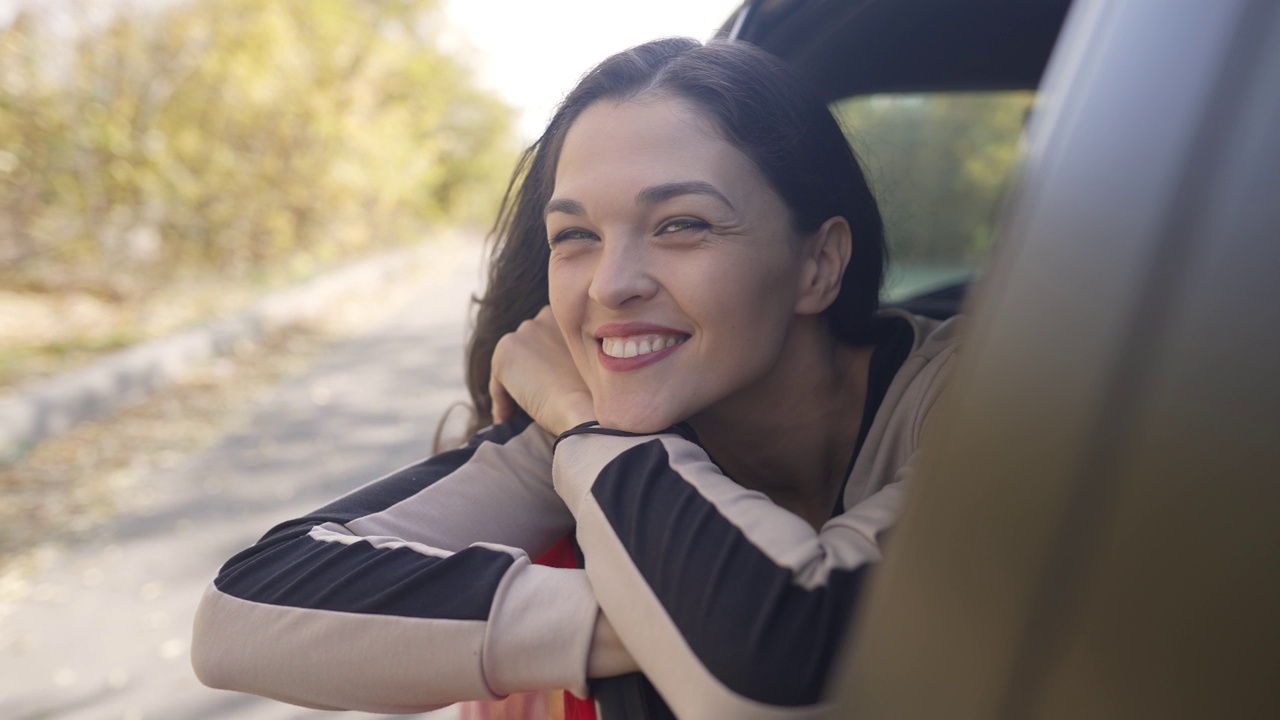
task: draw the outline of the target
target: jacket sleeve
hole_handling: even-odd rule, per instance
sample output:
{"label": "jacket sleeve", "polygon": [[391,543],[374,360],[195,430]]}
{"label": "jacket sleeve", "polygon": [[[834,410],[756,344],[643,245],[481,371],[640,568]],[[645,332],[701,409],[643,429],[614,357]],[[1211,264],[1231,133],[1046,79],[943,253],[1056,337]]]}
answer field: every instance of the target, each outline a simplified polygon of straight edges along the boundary
{"label": "jacket sleeve", "polygon": [[935,328],[902,363],[879,405],[846,487],[842,512],[817,530],[761,493],[744,488],[725,475],[686,429],[680,427],[655,435],[635,435],[590,425],[574,428],[556,440],[553,465],[554,486],[574,516],[586,570],[599,606],[636,663],[678,718],[828,718],[831,708],[823,703],[828,677],[872,565],[881,559],[881,542],[899,516],[921,456],[921,445],[942,394],[958,344],[958,323]]}
{"label": "jacket sleeve", "polygon": [[789,718],[823,716],[823,689],[870,565],[881,558],[879,536],[896,521],[915,458],[896,471],[892,481],[816,531],[806,521],[778,506],[762,493],[745,489],[723,474],[698,444],[676,432],[636,437],[596,427],[577,429],[559,439],[553,464],[556,487],[577,519],[577,536],[596,598],[628,650],[678,718]]}
{"label": "jacket sleeve", "polygon": [[308,707],[398,713],[423,711],[466,699],[492,699],[517,691],[563,687],[585,696],[587,655],[598,609],[584,571],[537,566],[530,562],[571,530],[573,519],[550,485],[551,437],[525,417],[488,430],[464,448],[447,452],[379,479],[302,518],[276,526],[255,545],[229,560],[203,595],[195,618],[192,659],[197,676],[208,686],[253,693]]}

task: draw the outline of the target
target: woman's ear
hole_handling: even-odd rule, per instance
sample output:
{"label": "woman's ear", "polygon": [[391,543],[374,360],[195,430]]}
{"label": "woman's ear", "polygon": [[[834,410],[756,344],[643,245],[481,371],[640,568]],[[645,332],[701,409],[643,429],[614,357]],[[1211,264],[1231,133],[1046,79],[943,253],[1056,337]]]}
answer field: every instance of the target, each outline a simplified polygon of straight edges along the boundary
{"label": "woman's ear", "polygon": [[799,314],[820,314],[833,302],[840,292],[843,275],[851,257],[851,231],[847,220],[841,216],[834,216],[826,221],[815,233],[805,240],[803,263],[795,311]]}

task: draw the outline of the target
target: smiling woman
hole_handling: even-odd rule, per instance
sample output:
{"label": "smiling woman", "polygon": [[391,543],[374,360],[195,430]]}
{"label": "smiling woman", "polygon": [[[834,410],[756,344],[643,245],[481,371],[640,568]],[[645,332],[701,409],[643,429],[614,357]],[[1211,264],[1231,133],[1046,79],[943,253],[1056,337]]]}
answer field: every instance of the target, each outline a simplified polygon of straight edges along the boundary
{"label": "smiling woman", "polygon": [[557,168],[553,199],[548,203],[547,232],[552,247],[547,277],[552,311],[577,369],[594,399],[594,417],[604,426],[635,432],[658,432],[757,384],[757,379],[776,366],[794,313],[804,246],[791,226],[786,206],[744,154],[712,132],[685,100],[662,98],[598,102],[583,112],[567,134]]}
{"label": "smiling woman", "polygon": [[[957,342],[954,325],[875,309],[884,262],[880,217],[857,163],[829,111],[784,66],[748,45],[673,39],[648,43],[605,60],[566,97],[540,140],[524,156],[496,229],[498,243],[470,347],[469,370],[478,434],[467,444],[371,483],[304,518],[282,524],[225,565],[201,602],[192,658],[204,682],[312,706],[402,712],[523,691],[566,688],[579,697],[593,696],[602,717],[805,717],[821,713],[825,683],[869,566],[880,558],[879,536],[896,518],[923,433]],[[567,535],[575,544],[581,570],[531,564]]]}

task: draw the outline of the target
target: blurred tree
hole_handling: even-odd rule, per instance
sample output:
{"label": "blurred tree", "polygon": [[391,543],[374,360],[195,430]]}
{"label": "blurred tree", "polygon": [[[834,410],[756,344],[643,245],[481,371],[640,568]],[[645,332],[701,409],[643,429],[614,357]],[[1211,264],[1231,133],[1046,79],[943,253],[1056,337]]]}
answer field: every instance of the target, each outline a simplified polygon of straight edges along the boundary
{"label": "blurred tree", "polygon": [[885,219],[892,260],[903,265],[970,268],[989,251],[996,212],[1013,167],[1025,118],[1034,94],[1019,92],[873,96],[841,102],[835,106],[877,193]]}
{"label": "blurred tree", "polygon": [[22,11],[0,35],[0,189],[0,266],[12,267],[38,259],[48,249],[41,239],[42,210],[51,200],[50,171],[70,140],[64,114],[56,90],[48,80],[38,49],[48,43],[47,34],[30,11]]}
{"label": "blurred tree", "polygon": [[[105,14],[85,11],[53,17],[28,6],[0,35],[0,280],[37,287],[78,287],[128,295],[202,267],[243,275],[300,255],[330,259],[374,246],[417,239],[432,224],[488,220],[514,159],[511,110],[476,87],[467,68],[438,49],[436,0],[197,0]],[[72,31],[54,32],[70,18],[81,18]]]}

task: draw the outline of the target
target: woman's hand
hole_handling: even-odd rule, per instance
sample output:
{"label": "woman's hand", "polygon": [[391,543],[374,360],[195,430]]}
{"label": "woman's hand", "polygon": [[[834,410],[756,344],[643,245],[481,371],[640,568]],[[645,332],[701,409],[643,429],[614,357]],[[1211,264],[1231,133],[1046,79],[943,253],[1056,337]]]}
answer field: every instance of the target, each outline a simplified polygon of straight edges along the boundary
{"label": "woman's hand", "polygon": [[517,330],[502,337],[497,344],[493,357],[489,389],[493,402],[494,421],[500,423],[511,417],[518,406],[531,416],[542,428],[556,435],[595,417],[592,395],[576,368],[560,331],[547,305],[533,318],[522,322]]}

